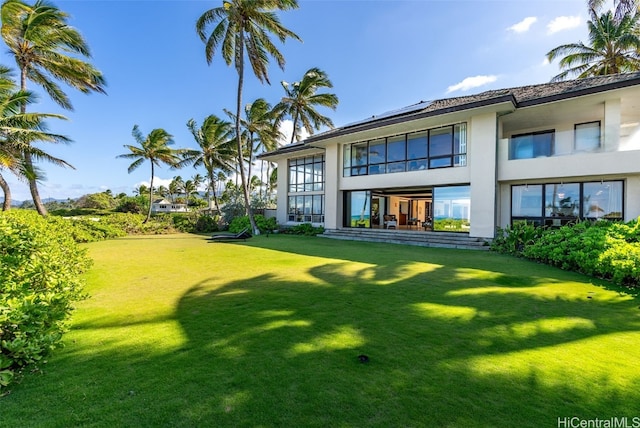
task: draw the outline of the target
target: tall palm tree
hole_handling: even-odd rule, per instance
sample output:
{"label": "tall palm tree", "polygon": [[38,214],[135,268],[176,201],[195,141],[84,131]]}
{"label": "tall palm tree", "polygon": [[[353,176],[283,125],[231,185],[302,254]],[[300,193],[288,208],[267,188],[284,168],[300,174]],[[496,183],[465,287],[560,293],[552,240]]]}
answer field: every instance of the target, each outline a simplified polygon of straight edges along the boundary
{"label": "tall palm tree", "polygon": [[636,13],[624,15],[620,21],[616,22],[613,12],[609,11],[599,16],[593,13],[592,20],[588,21],[589,37],[589,44],[585,45],[581,42],[568,44],[557,47],[547,53],[547,57],[550,62],[560,57],[559,65],[564,71],[553,77],[551,81],[562,81],[573,75],[581,78],[631,72],[640,70],[640,39],[638,25],[640,14]]}
{"label": "tall palm tree", "polygon": [[213,194],[213,199],[217,210],[219,210],[219,202],[216,193],[216,188],[217,172],[222,172],[227,173],[234,170],[234,159],[236,156],[235,139],[232,138],[233,132],[231,123],[225,121],[214,115],[207,116],[200,128],[195,120],[191,119],[187,122],[187,126],[198,145],[198,150],[189,150],[185,155],[185,160],[193,164],[196,168],[201,166],[205,169],[208,182],[209,195]]}
{"label": "tall palm tree", "polygon": [[190,196],[191,197],[197,191],[196,187],[193,181],[189,179],[184,182],[183,189],[185,196],[185,204],[188,210]]}
{"label": "tall palm tree", "polygon": [[312,68],[307,71],[299,82],[295,82],[291,84],[283,81],[281,83],[285,91],[285,95],[275,109],[279,112],[281,118],[286,117],[290,117],[293,122],[293,130],[290,143],[300,140],[302,126],[310,134],[324,126],[333,127],[333,123],[330,118],[322,115],[316,110],[316,106],[322,106],[335,110],[339,101],[337,95],[330,93],[318,93],[318,90],[324,88],[332,88],[333,86],[326,73],[318,68]]}
{"label": "tall palm tree", "polygon": [[[40,86],[48,93],[52,100],[65,109],[73,110],[71,102],[56,80],[63,82],[67,85],[84,93],[95,92],[104,93],[105,81],[101,73],[88,62],[82,59],[91,57],[88,46],[79,32],[67,23],[68,15],[44,0],[37,0],[32,6],[20,0],[5,0],[0,9],[2,20],[1,35],[14,57],[20,72],[20,90],[27,90],[27,79]],[[42,215],[46,215],[47,211],[42,202],[39,195],[36,178],[29,177],[29,186],[37,211]],[[23,155],[26,168],[33,171],[33,158],[26,150]],[[22,113],[26,113],[26,103],[22,108]]]}
{"label": "tall palm tree", "polygon": [[[279,139],[284,138],[280,130],[280,121],[276,110],[263,98],[259,98],[252,103],[246,105],[244,109],[244,117],[240,120],[242,128],[241,135],[245,142],[246,157],[248,158],[246,176],[251,177],[252,171],[252,167],[255,161],[255,155],[258,151],[270,150],[275,148]],[[224,111],[235,121],[235,115],[226,110]],[[249,190],[251,191],[253,187],[250,180]]]}
{"label": "tall palm tree", "polygon": [[[37,141],[56,143],[70,143],[70,139],[64,136],[46,132],[45,119],[50,118],[67,119],[63,116],[53,114],[31,113],[21,113],[23,106],[35,102],[35,97],[31,92],[17,90],[17,86],[12,79],[11,71],[6,67],[0,65],[0,170],[6,169],[20,178],[38,178],[38,171],[27,167],[21,155],[25,152],[40,160],[45,160],[60,166],[74,168],[70,164],[45,152],[30,144]],[[3,211],[11,208],[11,191],[8,183],[0,173],[0,187],[4,194]]]}
{"label": "tall palm tree", "polygon": [[[616,22],[620,22],[625,15],[637,13],[640,2],[639,0],[613,0],[614,12],[614,18]],[[596,15],[596,11],[600,10],[607,0],[588,0],[587,2],[589,10],[592,17]]]}
{"label": "tall palm tree", "polygon": [[[262,83],[269,81],[267,68],[270,56],[275,59],[281,69],[284,69],[285,59],[268,35],[273,33],[283,44],[288,37],[301,40],[296,34],[283,26],[280,22],[275,12],[298,8],[297,0],[223,0],[223,6],[206,11],[196,22],[196,31],[205,45],[206,60],[210,65],[218,48],[227,66],[233,63],[238,75],[235,129],[239,170],[241,177],[246,214],[248,215],[254,234],[259,234],[250,205],[249,185],[243,166],[243,156],[244,150],[241,136],[241,123],[242,95],[244,78],[245,56],[247,57],[255,75]],[[209,32],[211,26],[215,27]]]}
{"label": "tall palm tree", "polygon": [[153,200],[153,181],[155,173],[155,166],[160,166],[164,163],[172,168],[178,168],[182,166],[180,155],[185,151],[181,149],[172,149],[170,146],[174,144],[173,136],[163,129],[160,128],[152,130],[146,137],[140,131],[138,125],[134,125],[132,135],[136,141],[137,145],[125,145],[123,146],[131,152],[119,155],[116,157],[135,160],[128,168],[129,173],[135,170],[147,160],[151,163],[151,175],[149,189],[149,207],[145,223],[150,219]]}

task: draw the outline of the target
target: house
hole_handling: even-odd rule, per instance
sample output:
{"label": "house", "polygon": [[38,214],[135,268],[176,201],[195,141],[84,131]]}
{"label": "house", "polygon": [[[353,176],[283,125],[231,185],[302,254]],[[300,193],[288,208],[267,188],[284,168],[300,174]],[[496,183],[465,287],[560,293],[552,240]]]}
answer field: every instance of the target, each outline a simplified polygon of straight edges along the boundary
{"label": "house", "polygon": [[188,212],[187,205],[179,203],[173,203],[163,198],[161,199],[157,199],[153,201],[151,211],[154,213],[171,213]]}
{"label": "house", "polygon": [[493,238],[497,228],[525,220],[539,225],[558,226],[577,219],[597,219],[630,220],[640,216],[640,72],[487,91],[479,94],[424,102],[337,128],[266,154],[261,158],[278,163],[277,221],[285,226],[308,222],[330,229],[358,227],[385,229],[393,217],[394,228],[449,230],[468,233],[470,237]]}

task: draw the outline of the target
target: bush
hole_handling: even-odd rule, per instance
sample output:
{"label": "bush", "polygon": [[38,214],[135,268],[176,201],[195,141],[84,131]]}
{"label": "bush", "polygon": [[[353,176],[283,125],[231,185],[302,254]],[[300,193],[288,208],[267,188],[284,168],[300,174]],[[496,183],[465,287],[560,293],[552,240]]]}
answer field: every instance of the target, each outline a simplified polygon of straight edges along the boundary
{"label": "bush", "polygon": [[72,236],[72,225],[54,217],[55,221],[43,218],[34,212],[17,210],[0,214],[0,389],[5,388],[28,365],[37,367],[51,351],[60,345],[62,336],[67,329],[67,323],[75,302],[83,298],[81,274],[91,265],[85,250],[79,248]]}
{"label": "bush", "polygon": [[220,231],[219,218],[213,216],[207,215],[200,215],[196,221],[195,230],[197,232],[204,233],[208,233]]}
{"label": "bush", "polygon": [[290,227],[283,229],[283,233],[288,234],[300,235],[311,236],[315,236],[324,233],[324,227],[315,227],[310,223],[303,223],[298,225]]}
{"label": "bush", "polygon": [[517,225],[499,231],[492,244],[492,250],[526,257],[539,262],[609,280],[621,285],[640,287],[640,223],[635,220],[627,223],[603,221],[583,221],[553,229],[536,228],[531,225]]}
{"label": "bush", "polygon": [[[269,233],[274,231],[277,227],[277,223],[275,218],[265,218],[263,215],[257,214],[253,216],[257,226],[261,233]],[[249,217],[247,216],[242,216],[240,217],[235,217],[229,225],[229,231],[233,233],[237,233],[241,232],[245,228],[252,232]]]}

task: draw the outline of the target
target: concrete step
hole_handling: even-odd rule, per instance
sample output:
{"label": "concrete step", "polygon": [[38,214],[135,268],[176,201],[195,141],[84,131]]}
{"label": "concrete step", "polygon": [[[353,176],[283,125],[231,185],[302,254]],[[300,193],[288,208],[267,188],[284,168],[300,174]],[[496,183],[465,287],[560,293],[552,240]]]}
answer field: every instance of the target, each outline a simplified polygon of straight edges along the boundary
{"label": "concrete step", "polygon": [[489,250],[489,243],[485,240],[481,238],[469,237],[468,233],[418,231],[404,230],[367,229],[349,228],[343,229],[327,229],[320,237],[335,239],[390,243],[404,245],[445,248],[484,250]]}

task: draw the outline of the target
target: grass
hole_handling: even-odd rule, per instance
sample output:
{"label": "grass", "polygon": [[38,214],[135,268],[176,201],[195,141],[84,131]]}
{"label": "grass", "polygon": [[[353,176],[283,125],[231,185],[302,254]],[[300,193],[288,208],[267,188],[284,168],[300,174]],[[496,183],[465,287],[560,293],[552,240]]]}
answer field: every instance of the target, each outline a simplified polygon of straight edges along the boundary
{"label": "grass", "polygon": [[[236,243],[208,243],[202,236],[181,235],[126,238],[86,245],[96,264],[87,276],[90,299],[80,303],[64,348],[55,352],[42,373],[29,374],[5,397],[0,398],[0,427],[280,426],[295,427],[433,426],[522,427],[557,426],[559,416],[586,419],[640,416],[640,299],[583,276],[493,253],[409,247],[279,235],[263,236]],[[369,355],[369,363],[359,363],[359,354]]]}

